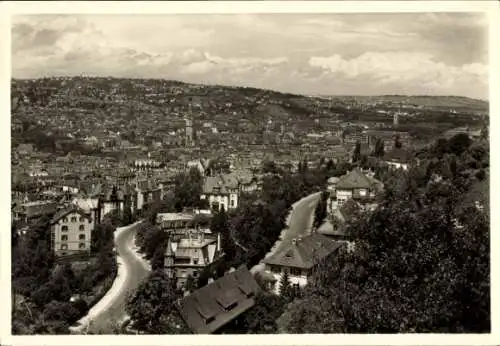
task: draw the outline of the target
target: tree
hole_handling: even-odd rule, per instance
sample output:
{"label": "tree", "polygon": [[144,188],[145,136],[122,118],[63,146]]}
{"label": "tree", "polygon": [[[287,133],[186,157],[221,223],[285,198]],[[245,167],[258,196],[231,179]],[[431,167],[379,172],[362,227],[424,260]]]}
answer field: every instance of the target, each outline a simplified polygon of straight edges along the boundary
{"label": "tree", "polygon": [[314,228],[318,228],[321,226],[325,219],[327,215],[327,208],[328,192],[324,191],[322,193],[317,205],[316,205],[314,218],[313,225]]}
{"label": "tree", "polygon": [[190,292],[191,292],[195,291],[197,287],[196,286],[196,282],[193,276],[191,275],[190,274],[187,278],[184,286],[184,290]]}
{"label": "tree", "polygon": [[394,148],[398,149],[401,148],[402,148],[402,143],[400,139],[400,137],[398,134],[395,138],[394,144]]}
{"label": "tree", "polygon": [[277,333],[278,328],[277,323],[278,318],[284,311],[286,300],[282,297],[269,293],[259,292],[255,298],[255,305],[249,310],[239,317],[239,331],[244,330],[249,334],[272,334]]}
{"label": "tree", "polygon": [[290,284],[289,274],[288,271],[285,270],[282,275],[279,282],[279,289],[280,295],[284,297],[288,297],[289,296]]}
{"label": "tree", "polygon": [[165,252],[166,250],[164,246],[158,246],[154,252],[152,257],[151,260],[151,267],[153,271],[156,270],[160,270],[164,268],[165,258]]}
{"label": "tree", "polygon": [[79,315],[78,311],[73,307],[71,303],[67,302],[64,302],[53,300],[45,306],[43,313],[45,319],[52,321],[63,321],[67,323],[71,324],[77,321]]}
{"label": "tree", "polygon": [[197,207],[201,204],[200,200],[203,184],[203,178],[199,170],[193,167],[189,171],[187,175],[182,173],[176,176],[175,181],[174,191],[175,199],[175,207],[176,211],[182,211],[186,207]]}
{"label": "tree", "polygon": [[229,226],[229,221],[228,216],[223,206],[219,211],[214,214],[211,220],[210,225],[210,229],[213,234],[221,234],[221,246],[224,251],[227,260],[229,261],[233,259],[236,251],[234,242],[232,238]]}
{"label": "tree", "polygon": [[460,133],[456,135],[449,139],[448,143],[448,147],[450,152],[453,153],[458,156],[460,155],[467,150],[472,143],[472,141],[468,135],[464,133]]}
{"label": "tree", "polygon": [[133,326],[139,330],[149,334],[163,334],[178,330],[177,325],[169,325],[164,322],[168,321],[170,315],[175,314],[175,304],[178,297],[175,288],[175,284],[162,270],[157,270],[152,272],[145,282],[140,285],[134,295],[131,296],[127,302],[126,309],[132,321]]}
{"label": "tree", "polygon": [[383,157],[385,153],[384,150],[384,143],[383,139],[378,138],[376,141],[373,153],[372,154],[373,156],[378,157]]}
{"label": "tree", "polygon": [[359,161],[360,161],[361,157],[361,145],[360,141],[357,141],[355,145],[355,148],[353,152],[352,158],[352,162],[355,163]]}
{"label": "tree", "polygon": [[390,192],[373,213],[364,214],[348,225],[348,232],[356,241],[355,252],[342,251],[331,256],[314,272],[312,283],[305,292],[303,300],[293,303],[288,312],[292,316],[284,325],[288,332],[390,333],[403,332],[486,332],[490,330],[489,293],[489,226],[485,214],[479,213],[471,207],[456,209],[463,197],[453,182],[445,178],[439,181],[433,178],[433,170],[439,168],[430,166],[412,168],[408,173],[401,175],[392,187],[388,186]]}

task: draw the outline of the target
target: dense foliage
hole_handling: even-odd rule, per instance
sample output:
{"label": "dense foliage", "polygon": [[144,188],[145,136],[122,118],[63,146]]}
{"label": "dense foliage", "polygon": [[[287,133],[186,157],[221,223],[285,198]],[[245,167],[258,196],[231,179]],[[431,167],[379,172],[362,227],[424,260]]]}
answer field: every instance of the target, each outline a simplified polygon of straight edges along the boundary
{"label": "dense foliage", "polygon": [[295,301],[280,319],[280,330],[293,333],[348,332],[353,333],[440,332],[488,332],[490,328],[489,219],[488,212],[480,210],[466,197],[473,185],[487,181],[479,181],[475,173],[488,165],[484,155],[489,149],[486,142],[472,143],[461,134],[449,140],[440,140],[420,155],[426,159],[406,173],[400,172],[388,181],[385,199],[373,213],[364,215],[349,226],[349,231],[356,241],[355,252],[344,251],[327,258],[315,273],[313,283],[307,287],[303,299]]}
{"label": "dense foliage", "polygon": [[175,287],[175,282],[168,277],[162,270],[155,270],[150,275],[139,287],[135,293],[129,297],[126,307],[127,312],[130,316],[133,328],[147,334],[174,334],[187,332],[185,325],[175,307],[176,300],[180,297]]}
{"label": "dense foliage", "polygon": [[[56,262],[53,253],[50,248],[50,231],[49,219],[45,218],[32,228],[24,235],[17,234],[17,230],[13,227],[12,268],[12,294],[13,300],[12,330],[13,334],[56,333],[67,334],[69,326],[85,315],[90,307],[97,302],[111,285],[117,270],[115,255],[113,251],[113,231],[115,227],[108,218],[103,224],[98,224],[93,231],[91,249],[92,255],[83,266],[74,266],[68,262]],[[70,301],[73,296],[78,298]]]}

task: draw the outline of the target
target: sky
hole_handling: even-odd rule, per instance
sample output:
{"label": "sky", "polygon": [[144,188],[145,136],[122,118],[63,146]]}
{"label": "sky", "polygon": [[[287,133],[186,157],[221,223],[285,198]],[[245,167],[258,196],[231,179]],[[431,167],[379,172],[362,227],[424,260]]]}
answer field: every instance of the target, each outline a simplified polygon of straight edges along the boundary
{"label": "sky", "polygon": [[69,76],[80,75],[171,79],[197,83],[247,86],[310,95],[369,95],[392,94],[423,95],[453,95],[488,99],[488,18],[482,13],[430,13],[299,14],[259,14],[97,15],[18,15],[12,18],[12,78],[33,78],[45,76]]}

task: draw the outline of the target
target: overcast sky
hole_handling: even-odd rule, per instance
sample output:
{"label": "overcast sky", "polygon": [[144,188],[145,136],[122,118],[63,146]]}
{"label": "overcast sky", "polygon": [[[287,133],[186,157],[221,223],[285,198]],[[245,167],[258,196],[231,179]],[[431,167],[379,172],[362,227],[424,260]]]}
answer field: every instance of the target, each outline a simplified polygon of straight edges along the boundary
{"label": "overcast sky", "polygon": [[60,15],[56,16],[38,15],[13,17],[12,36],[12,72],[14,78],[28,78],[44,76],[87,75],[176,79],[191,82],[251,86],[305,94],[344,95],[409,94],[456,95],[488,99],[488,64],[487,17],[481,14],[414,13],[410,14],[328,14],[206,15]]}

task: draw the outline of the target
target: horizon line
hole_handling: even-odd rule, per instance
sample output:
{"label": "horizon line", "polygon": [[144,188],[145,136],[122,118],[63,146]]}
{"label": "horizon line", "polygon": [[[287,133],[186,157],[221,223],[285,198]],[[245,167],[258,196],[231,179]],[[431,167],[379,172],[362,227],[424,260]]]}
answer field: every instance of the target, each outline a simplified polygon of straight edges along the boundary
{"label": "horizon line", "polygon": [[113,79],[142,80],[156,80],[173,82],[191,85],[197,85],[218,87],[239,88],[246,88],[273,92],[292,95],[308,97],[386,97],[390,96],[397,97],[450,97],[463,98],[490,103],[489,98],[486,99],[482,98],[476,98],[468,96],[447,94],[440,95],[438,94],[364,94],[313,94],[283,91],[274,89],[257,87],[245,85],[223,84],[211,84],[200,82],[197,83],[184,81],[177,79],[172,79],[157,77],[122,77],[98,75],[85,75],[81,74],[81,75],[52,76],[32,77],[15,77],[11,76],[11,81],[16,80],[31,80],[73,78],[92,78],[96,79],[100,78]]}

